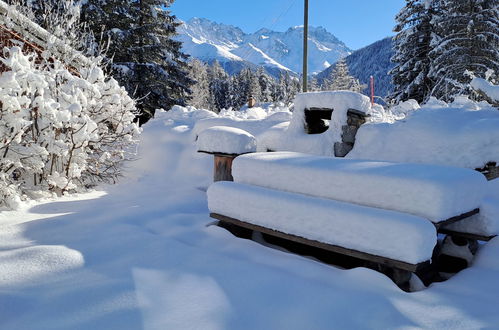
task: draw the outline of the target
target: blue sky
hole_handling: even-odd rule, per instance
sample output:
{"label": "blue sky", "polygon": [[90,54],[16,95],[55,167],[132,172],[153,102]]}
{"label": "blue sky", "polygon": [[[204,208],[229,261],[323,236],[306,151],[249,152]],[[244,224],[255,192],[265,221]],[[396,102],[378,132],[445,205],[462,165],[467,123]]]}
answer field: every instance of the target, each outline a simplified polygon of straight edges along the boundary
{"label": "blue sky", "polygon": [[[405,4],[404,0],[310,0],[310,25],[324,27],[353,49],[358,49],[384,37],[393,35],[392,30],[395,23],[394,18],[396,14]],[[182,20],[187,20],[192,17],[208,18],[217,22],[237,26],[246,32],[254,32],[260,28],[264,27],[279,31],[285,31],[289,26],[303,25],[303,0],[176,0],[171,8],[172,13]]]}

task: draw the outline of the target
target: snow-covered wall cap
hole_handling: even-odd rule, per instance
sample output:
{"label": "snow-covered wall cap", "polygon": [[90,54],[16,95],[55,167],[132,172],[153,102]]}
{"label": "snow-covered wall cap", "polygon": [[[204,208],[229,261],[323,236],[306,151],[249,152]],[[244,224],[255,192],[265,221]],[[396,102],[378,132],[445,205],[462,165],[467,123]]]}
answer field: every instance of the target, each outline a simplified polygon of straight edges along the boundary
{"label": "snow-covered wall cap", "polygon": [[65,63],[79,68],[82,66],[93,66],[91,60],[82,54],[55,37],[49,32],[32,21],[27,17],[16,10],[14,6],[8,4],[4,1],[0,0],[0,24],[18,33],[29,41],[47,49],[47,45],[51,44],[56,47],[51,47],[59,54],[52,54],[60,60],[61,60],[65,57],[67,58],[66,54],[70,54],[71,63]]}
{"label": "snow-covered wall cap", "polygon": [[257,142],[255,137],[249,133],[241,129],[224,126],[215,126],[204,130],[198,135],[197,146],[199,152],[215,153],[236,155],[254,152],[256,151]]}
{"label": "snow-covered wall cap", "polygon": [[330,128],[325,134],[331,135],[331,143],[337,142],[341,141],[342,126],[347,124],[347,114],[348,110],[353,109],[368,115],[372,109],[370,100],[367,96],[351,91],[325,91],[323,92],[317,92],[301,93],[296,96],[294,102],[294,108],[293,117],[289,129],[297,133],[303,132],[305,123],[305,119],[304,110],[311,107],[322,108],[330,108],[334,109],[330,123]]}

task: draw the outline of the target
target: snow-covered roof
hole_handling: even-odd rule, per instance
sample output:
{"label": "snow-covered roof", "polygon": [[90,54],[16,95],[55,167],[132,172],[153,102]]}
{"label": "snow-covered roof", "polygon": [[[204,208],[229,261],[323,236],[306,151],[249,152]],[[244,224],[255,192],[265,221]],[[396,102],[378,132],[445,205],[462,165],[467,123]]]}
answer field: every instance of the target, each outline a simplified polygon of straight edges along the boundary
{"label": "snow-covered roof", "polygon": [[[92,61],[79,52],[77,51],[32,21],[27,17],[16,10],[14,6],[8,4],[4,1],[0,0],[0,24],[17,33],[27,40],[45,49],[50,45],[53,56],[61,60],[69,58],[71,59],[70,63],[65,63],[77,67],[90,65]],[[72,56],[67,56],[69,54]]]}

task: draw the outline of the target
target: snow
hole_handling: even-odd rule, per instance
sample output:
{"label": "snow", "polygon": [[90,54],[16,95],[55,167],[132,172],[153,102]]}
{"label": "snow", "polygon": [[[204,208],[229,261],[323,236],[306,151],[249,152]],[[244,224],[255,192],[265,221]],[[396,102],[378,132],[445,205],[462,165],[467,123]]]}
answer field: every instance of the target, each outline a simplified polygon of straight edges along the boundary
{"label": "snow", "polygon": [[309,239],[386,257],[415,264],[431,259],[433,249],[436,244],[436,231],[434,226],[425,219],[402,213],[367,207],[325,199],[268,189],[250,185],[230,182],[216,182],[208,188],[208,206],[211,212],[220,214],[289,234]]}
{"label": "snow", "polygon": [[[348,110],[353,109],[368,114],[374,111],[371,107],[370,101],[368,97],[358,93],[347,91],[334,91],[332,92],[312,92],[299,94],[295,97],[293,116],[288,129],[281,135],[274,134],[272,137],[268,136],[264,139],[265,145],[259,146],[259,150],[265,150],[294,151],[319,155],[334,156],[334,143],[341,142],[342,126],[346,124]],[[329,129],[325,132],[321,134],[308,135],[305,131],[305,115],[304,110],[311,107],[324,108],[330,108],[334,109],[329,125]]]}
{"label": "snow", "polygon": [[499,86],[493,84],[482,78],[475,77],[471,82],[471,85],[474,89],[482,92],[492,100],[492,101],[499,102]]}
{"label": "snow", "polygon": [[421,164],[409,164],[356,160],[316,156],[291,152],[275,152],[271,153],[255,153],[237,157],[234,161],[232,169],[235,182],[256,185],[269,188],[304,194],[413,214],[437,222],[468,212],[480,206],[487,182],[483,175],[475,171],[467,169]]}
{"label": "snow", "polygon": [[499,179],[495,179],[487,183],[488,187],[485,198],[484,198],[480,207],[480,214],[474,216],[468,220],[455,223],[444,227],[446,228],[460,232],[468,233],[486,236],[490,236],[499,235]]}
{"label": "snow", "polygon": [[51,51],[56,53],[58,58],[68,60],[71,62],[70,64],[78,68],[82,67],[91,67],[95,65],[91,60],[72,48],[64,42],[50,34],[49,32],[30,20],[29,18],[17,11],[14,5],[10,5],[4,1],[0,1],[0,23],[9,29],[10,29],[21,35],[25,38],[39,46],[43,49],[49,49]]}
{"label": "snow", "polygon": [[227,126],[244,130],[255,136],[258,146],[264,142],[260,142],[272,127],[284,123],[288,123],[291,119],[291,113],[287,108],[281,107],[274,107],[264,103],[261,107],[256,107],[250,108],[244,107],[239,111],[227,110],[223,111],[222,110],[218,116],[211,112],[213,115],[203,120],[196,122],[193,132],[193,139],[196,140],[200,133],[211,127],[218,126]]}
{"label": "snow", "polygon": [[442,102],[433,100],[416,111],[410,111],[407,117],[393,123],[366,123],[358,130],[353,150],[345,157],[355,159],[367,159],[398,162],[427,163],[472,168],[482,168],[486,163],[499,160],[499,111],[486,104],[474,103],[466,99],[457,98],[456,102],[448,105]]}
{"label": "snow", "polygon": [[496,328],[499,321],[497,310],[499,285],[499,238],[495,239],[481,246],[472,266],[443,283],[435,283],[420,292],[404,293],[384,275],[366,268],[342,269],[300,256],[235,237],[223,229],[212,225],[214,220],[209,218],[205,191],[212,178],[212,156],[196,153],[192,129],[200,119],[215,115],[206,111],[178,107],[175,112],[156,112],[156,118],[144,125],[138,160],[129,164],[124,180],[116,186],[101,186],[99,191],[34,202],[23,202],[19,210],[0,212],[0,253],[21,253],[24,259],[12,258],[8,267],[0,261],[0,278],[11,282],[0,282],[0,328],[25,330],[90,329],[217,329],[221,330],[282,329],[292,330],[341,328],[402,329],[416,328],[435,329],[465,329]]}
{"label": "snow", "polygon": [[203,130],[198,136],[198,142],[197,140],[198,151],[213,153],[236,154],[242,154],[254,152],[256,151],[256,140],[254,136],[241,129],[224,126],[216,126]]}

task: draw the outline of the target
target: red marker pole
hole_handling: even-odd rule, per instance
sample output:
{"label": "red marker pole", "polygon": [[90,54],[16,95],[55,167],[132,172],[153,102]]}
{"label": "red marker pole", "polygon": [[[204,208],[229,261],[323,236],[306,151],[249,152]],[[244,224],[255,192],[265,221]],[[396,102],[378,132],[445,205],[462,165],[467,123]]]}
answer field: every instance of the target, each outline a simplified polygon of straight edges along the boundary
{"label": "red marker pole", "polygon": [[374,105],[374,77],[372,76],[370,76],[370,85],[371,89],[370,87],[371,93],[371,104]]}

